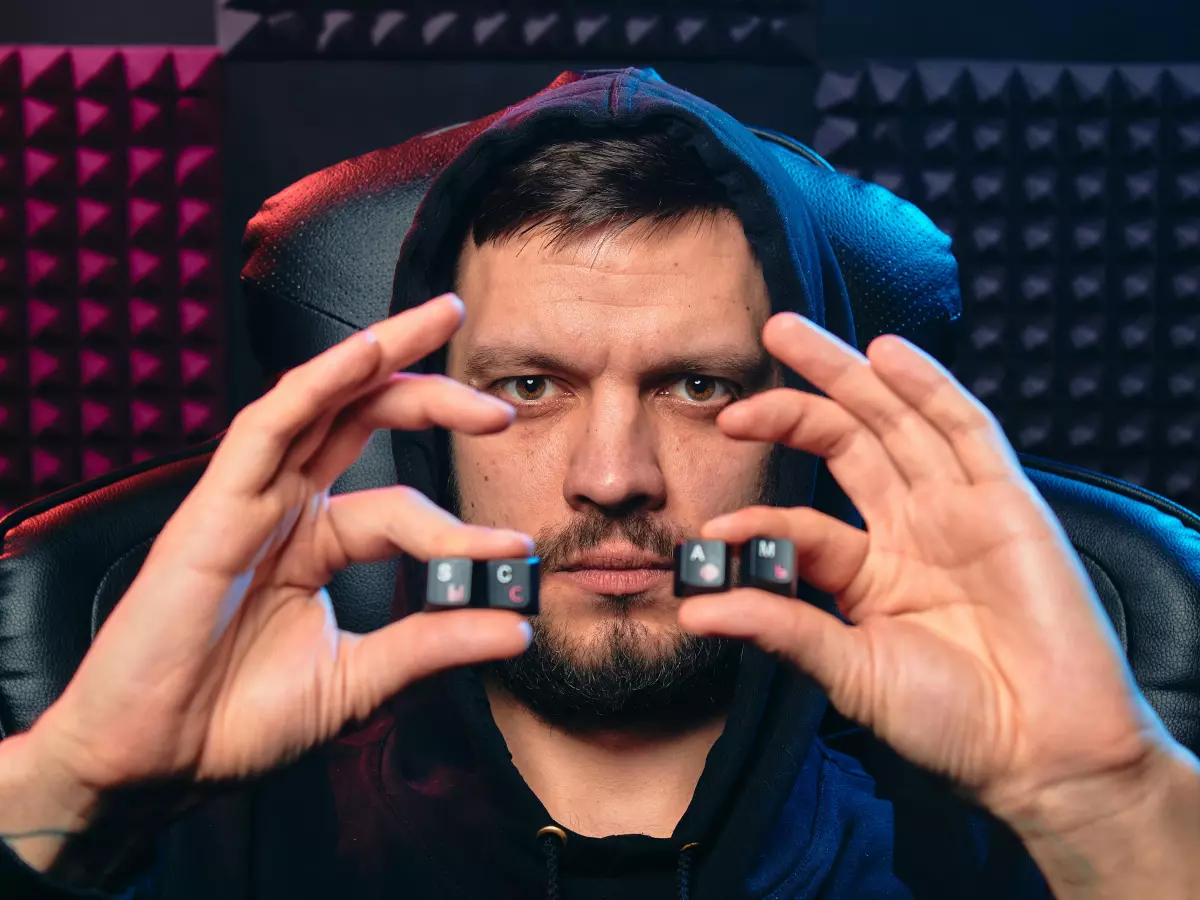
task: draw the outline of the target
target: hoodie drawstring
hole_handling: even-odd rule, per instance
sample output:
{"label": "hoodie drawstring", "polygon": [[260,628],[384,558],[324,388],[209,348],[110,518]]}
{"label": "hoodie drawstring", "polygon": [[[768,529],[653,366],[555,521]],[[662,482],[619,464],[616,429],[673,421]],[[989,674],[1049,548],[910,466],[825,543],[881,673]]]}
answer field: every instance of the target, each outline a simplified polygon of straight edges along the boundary
{"label": "hoodie drawstring", "polygon": [[537,836],[541,842],[545,857],[547,874],[547,900],[559,900],[560,896],[559,873],[559,851],[566,842],[567,838],[566,832],[558,826],[550,825],[539,829]]}
{"label": "hoodie drawstring", "polygon": [[690,894],[690,884],[692,857],[692,850],[699,845],[695,842],[684,845],[680,850],[677,869],[677,894],[678,900],[689,900]]}
{"label": "hoodie drawstring", "polygon": [[[546,896],[547,900],[560,900],[560,877],[559,854],[567,839],[566,831],[555,824],[540,828],[536,835],[542,845],[545,858],[547,875],[547,885]],[[692,859],[692,852],[698,845],[695,841],[683,846],[679,853],[676,879],[678,900],[689,900]]]}

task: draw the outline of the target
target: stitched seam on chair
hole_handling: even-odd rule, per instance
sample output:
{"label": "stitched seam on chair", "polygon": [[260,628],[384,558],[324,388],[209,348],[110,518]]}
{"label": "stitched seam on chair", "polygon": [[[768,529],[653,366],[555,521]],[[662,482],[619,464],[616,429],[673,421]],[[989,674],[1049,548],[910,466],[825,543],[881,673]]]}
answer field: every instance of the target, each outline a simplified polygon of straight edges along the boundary
{"label": "stitched seam on chair", "polygon": [[259,281],[249,276],[242,275],[240,280],[251,285],[258,291],[295,304],[310,312],[317,314],[331,321],[337,322],[357,331],[364,327],[346,320],[314,306],[287,292],[268,289]]}
{"label": "stitched seam on chair", "polygon": [[101,579],[93,595],[91,623],[91,631],[93,641],[99,628],[98,616],[100,599],[115,570],[129,557],[152,544],[157,535],[153,535],[144,539],[128,549],[109,565]]}

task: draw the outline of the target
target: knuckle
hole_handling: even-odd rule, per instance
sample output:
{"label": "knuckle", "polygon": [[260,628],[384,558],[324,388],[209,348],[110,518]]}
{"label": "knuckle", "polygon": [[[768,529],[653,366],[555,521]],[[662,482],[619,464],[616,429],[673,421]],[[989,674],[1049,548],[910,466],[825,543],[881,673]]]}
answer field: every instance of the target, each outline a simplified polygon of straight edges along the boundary
{"label": "knuckle", "polygon": [[830,428],[824,436],[823,442],[826,456],[832,459],[850,456],[856,449],[861,433],[856,427],[838,427]]}
{"label": "knuckle", "polygon": [[229,434],[240,434],[257,430],[263,417],[262,410],[262,398],[243,407],[232,419],[228,430]]}

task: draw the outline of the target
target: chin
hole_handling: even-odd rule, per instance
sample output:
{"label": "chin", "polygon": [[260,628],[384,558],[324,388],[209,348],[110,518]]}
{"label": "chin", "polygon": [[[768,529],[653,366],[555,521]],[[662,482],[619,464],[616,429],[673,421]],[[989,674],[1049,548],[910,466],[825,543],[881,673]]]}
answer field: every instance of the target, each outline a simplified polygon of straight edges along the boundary
{"label": "chin", "polygon": [[652,664],[673,656],[684,641],[684,634],[676,623],[674,599],[640,595],[592,596],[586,609],[543,607],[544,612],[536,618],[534,625],[544,639],[575,666],[590,668],[607,661],[617,645],[631,657]]}
{"label": "chin", "polygon": [[525,653],[485,665],[485,674],[545,723],[571,731],[583,732],[619,728],[673,729],[708,720],[726,705],[734,687],[742,649],[736,642],[697,637],[680,630],[675,620],[676,598],[592,597],[582,600],[542,604],[543,613],[533,618],[534,640]]}

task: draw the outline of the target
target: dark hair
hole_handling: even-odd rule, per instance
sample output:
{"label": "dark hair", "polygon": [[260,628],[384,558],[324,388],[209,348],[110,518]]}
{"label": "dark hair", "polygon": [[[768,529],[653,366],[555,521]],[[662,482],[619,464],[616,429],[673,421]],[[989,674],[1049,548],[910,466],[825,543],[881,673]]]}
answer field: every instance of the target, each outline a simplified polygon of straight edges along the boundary
{"label": "dark hair", "polygon": [[644,127],[635,131],[608,132],[544,143],[527,156],[497,168],[482,188],[470,218],[469,232],[477,246],[523,236],[539,228],[547,229],[550,247],[560,246],[595,229],[619,232],[638,222],[650,224],[649,232],[734,210],[728,193],[692,148],[660,128]]}

